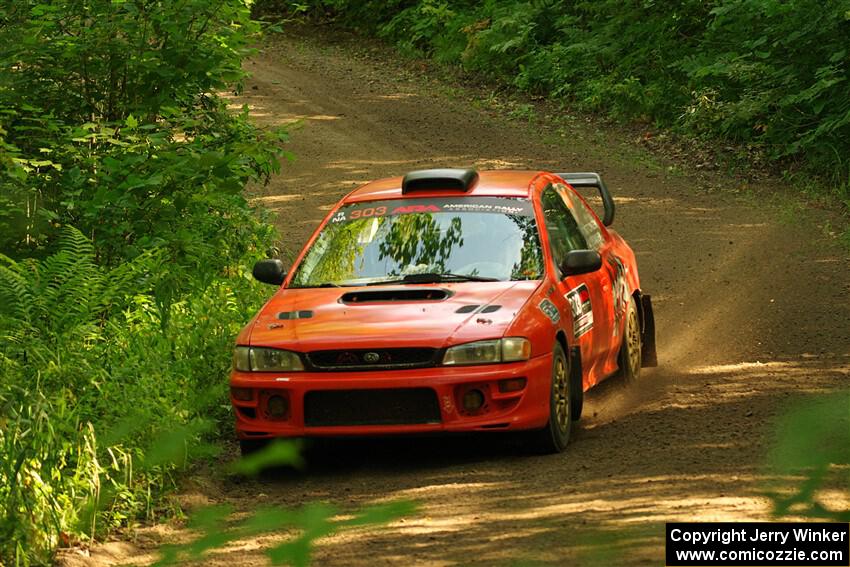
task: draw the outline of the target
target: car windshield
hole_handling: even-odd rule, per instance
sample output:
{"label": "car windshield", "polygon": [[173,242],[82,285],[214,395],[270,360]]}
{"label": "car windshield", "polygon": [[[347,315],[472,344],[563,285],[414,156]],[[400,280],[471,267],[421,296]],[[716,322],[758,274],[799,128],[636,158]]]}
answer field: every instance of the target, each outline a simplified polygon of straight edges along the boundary
{"label": "car windshield", "polygon": [[412,199],[356,203],[341,207],[323,229],[297,268],[289,287],[297,287],[379,285],[383,283],[425,283],[441,281],[533,280],[542,278],[543,262],[531,201],[522,199],[487,197],[449,199]]}

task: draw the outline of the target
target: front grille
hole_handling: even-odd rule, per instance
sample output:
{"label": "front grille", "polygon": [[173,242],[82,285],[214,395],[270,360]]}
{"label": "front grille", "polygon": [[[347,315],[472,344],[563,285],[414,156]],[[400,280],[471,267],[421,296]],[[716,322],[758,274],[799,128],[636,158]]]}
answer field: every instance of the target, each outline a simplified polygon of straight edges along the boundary
{"label": "front grille", "polygon": [[431,388],[410,388],[406,389],[376,389],[312,391],[306,393],[304,400],[304,418],[306,426],[404,425],[441,423],[441,415],[436,393]]}
{"label": "front grille", "polygon": [[435,366],[438,352],[436,348],[392,348],[390,349],[355,349],[314,351],[307,354],[307,359],[310,365],[316,370],[339,371],[364,370],[399,369]]}

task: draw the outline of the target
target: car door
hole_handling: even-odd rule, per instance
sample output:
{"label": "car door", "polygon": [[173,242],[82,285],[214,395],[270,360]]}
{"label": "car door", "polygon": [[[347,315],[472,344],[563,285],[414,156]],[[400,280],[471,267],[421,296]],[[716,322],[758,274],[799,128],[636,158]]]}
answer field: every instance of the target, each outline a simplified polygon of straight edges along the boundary
{"label": "car door", "polygon": [[593,385],[605,376],[605,362],[608,352],[608,340],[611,334],[611,318],[607,312],[608,306],[606,298],[610,296],[610,276],[605,268],[586,274],[565,276],[560,268],[567,253],[572,250],[589,249],[588,242],[580,230],[576,219],[554,185],[548,185],[541,194],[541,201],[551,254],[557,279],[557,293],[565,299],[567,308],[571,311],[565,319],[574,321],[570,345],[577,345],[581,348],[583,364],[587,371],[585,388]]}
{"label": "car door", "polygon": [[584,200],[573,189],[561,184],[556,184],[555,187],[577,222],[579,230],[586,240],[588,248],[599,253],[602,260],[602,268],[600,305],[605,317],[606,336],[599,334],[595,337],[599,341],[601,373],[607,375],[617,370],[617,355],[622,339],[619,335],[628,301],[629,293],[624,264],[612,251],[612,244],[598,218]]}

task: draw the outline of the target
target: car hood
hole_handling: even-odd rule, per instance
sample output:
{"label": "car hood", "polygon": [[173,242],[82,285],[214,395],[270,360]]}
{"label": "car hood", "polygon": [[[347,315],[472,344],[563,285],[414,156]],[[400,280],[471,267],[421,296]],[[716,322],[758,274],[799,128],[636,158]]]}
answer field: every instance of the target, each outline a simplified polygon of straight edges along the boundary
{"label": "car hood", "polygon": [[351,288],[323,288],[281,289],[263,308],[256,318],[250,331],[250,345],[306,351],[339,348],[368,348],[391,345],[395,347],[417,346],[438,348],[470,341],[501,337],[534,290],[541,284],[538,280],[512,282],[470,282],[429,285],[379,286]]}

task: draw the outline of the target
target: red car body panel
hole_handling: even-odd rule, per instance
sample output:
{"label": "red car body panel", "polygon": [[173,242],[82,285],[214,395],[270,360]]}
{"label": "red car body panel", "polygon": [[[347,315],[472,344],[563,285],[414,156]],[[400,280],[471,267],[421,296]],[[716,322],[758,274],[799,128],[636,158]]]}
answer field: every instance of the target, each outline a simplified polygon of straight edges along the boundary
{"label": "red car body panel", "polygon": [[[331,349],[339,346],[341,336],[347,348],[370,348],[391,343],[395,347],[407,347],[418,346],[439,348],[472,341],[503,336],[516,314],[539,285],[538,281],[510,281],[506,282],[476,282],[475,287],[464,283],[445,283],[437,285],[421,285],[422,289],[437,288],[452,291],[453,295],[448,299],[436,301],[396,302],[373,302],[357,305],[348,305],[339,301],[340,296],[350,288],[293,289],[284,294],[277,294],[266,306],[256,320],[250,340],[250,345],[292,349],[292,344],[307,344],[311,350]],[[502,308],[484,318],[474,313],[455,313],[462,305],[487,305],[498,303]],[[312,310],[312,318],[282,322],[277,317],[278,312]],[[386,286],[384,291],[410,286]]]}
{"label": "red car body panel", "polygon": [[[548,421],[553,346],[558,339],[580,352],[581,390],[586,390],[618,370],[617,356],[624,332],[624,306],[616,293],[639,294],[641,289],[634,253],[624,240],[594,217],[605,240],[599,250],[603,268],[591,273],[559,279],[551,256],[548,233],[544,226],[540,193],[551,184],[566,184],[552,173],[521,171],[481,172],[477,183],[468,191],[446,190],[417,190],[415,198],[513,197],[530,199],[534,205],[545,264],[543,279],[530,281],[474,282],[381,286],[380,290],[437,288],[450,291],[450,298],[435,301],[347,303],[340,300],[343,293],[359,291],[363,287],[288,288],[297,267],[323,228],[342,206],[358,202],[413,198],[401,192],[401,178],[381,179],[351,192],[332,209],[302,250],[281,287],[237,337],[237,344],[305,352],[337,348],[366,349],[425,347],[441,349],[468,342],[505,337],[527,337],[531,343],[531,357],[524,362],[385,370],[273,372],[231,372],[231,388],[251,389],[250,401],[230,396],[235,409],[237,435],[242,439],[276,437],[365,435],[542,428]],[[308,426],[304,418],[304,398],[309,392],[400,389],[425,388],[435,390],[441,413],[439,423]],[[593,327],[576,336],[575,306],[569,300],[570,293],[592,306]],[[285,396],[290,407],[285,419],[271,418],[264,412],[264,402],[273,394]],[[487,399],[482,411],[464,412],[461,398],[472,386],[481,390]],[[492,313],[457,313],[465,305],[502,306]],[[525,377],[525,387],[515,391],[502,391],[500,382]],[[280,320],[279,312],[311,311],[309,319]],[[558,317],[542,308],[548,301],[557,308]]]}

